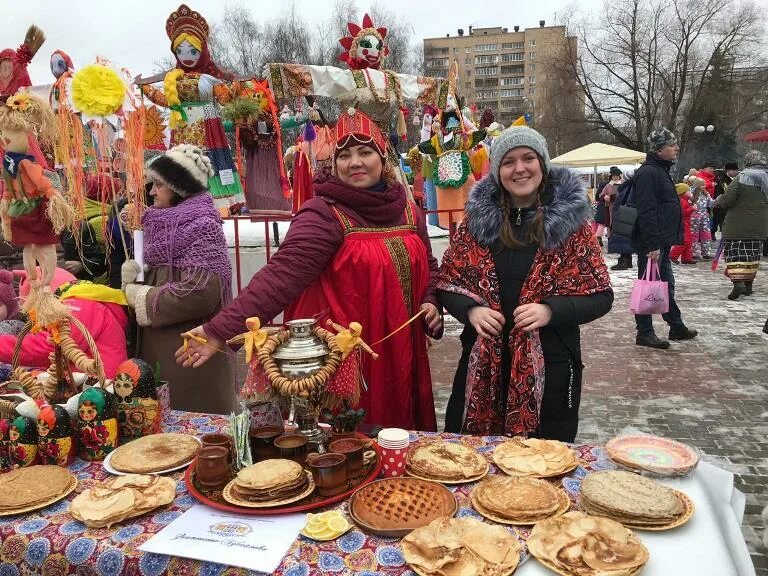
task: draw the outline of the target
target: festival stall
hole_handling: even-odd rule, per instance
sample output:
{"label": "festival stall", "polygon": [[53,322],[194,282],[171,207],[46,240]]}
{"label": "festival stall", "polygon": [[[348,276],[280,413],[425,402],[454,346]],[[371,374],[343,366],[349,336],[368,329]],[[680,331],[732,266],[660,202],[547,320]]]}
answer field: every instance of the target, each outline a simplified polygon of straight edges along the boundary
{"label": "festival stall", "polygon": [[360,325],[317,327],[312,320],[289,322],[288,330],[264,331],[255,317],[232,343],[244,345],[250,366],[243,412],[228,417],[168,411],[168,400],[151,368],[139,360],[125,361],[113,381],[83,383],[83,389],[64,404],[43,404],[31,418],[29,402],[16,405],[13,420],[0,420],[0,461],[8,471],[0,476],[0,558],[8,570],[54,574],[96,573],[105,574],[347,574],[460,575],[465,574],[578,575],[755,574],[739,527],[745,504],[728,473],[702,460],[696,449],[672,440],[628,430],[601,446],[565,444],[555,441],[495,436],[482,437],[383,429],[372,438],[356,430],[362,415],[351,407],[360,389],[360,354],[377,355],[360,337]]}

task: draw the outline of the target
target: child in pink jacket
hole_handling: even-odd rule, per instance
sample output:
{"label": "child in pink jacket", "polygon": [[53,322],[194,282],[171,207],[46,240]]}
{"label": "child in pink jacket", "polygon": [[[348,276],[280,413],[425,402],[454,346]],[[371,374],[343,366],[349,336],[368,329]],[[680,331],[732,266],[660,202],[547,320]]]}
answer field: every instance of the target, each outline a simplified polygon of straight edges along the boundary
{"label": "child in pink jacket", "polygon": [[[119,365],[128,358],[127,352],[126,331],[128,319],[125,307],[119,303],[124,297],[121,291],[98,285],[91,285],[93,290],[81,290],[74,276],[61,269],[57,269],[55,278],[51,285],[52,290],[62,289],[61,300],[70,308],[72,315],[80,321],[90,333],[96,344],[103,363],[106,377],[113,378]],[[43,331],[34,334],[27,334],[24,339],[19,362],[21,366],[46,370],[50,364],[49,356],[54,350],[47,332]],[[18,339],[14,334],[0,335],[0,362],[10,363]],[[80,331],[73,325],[72,336],[79,347],[90,356],[89,347]],[[24,271],[14,273],[22,277],[20,292],[23,297],[29,290]],[[68,295],[64,288],[72,285],[72,292]],[[0,306],[9,305],[3,301]]]}

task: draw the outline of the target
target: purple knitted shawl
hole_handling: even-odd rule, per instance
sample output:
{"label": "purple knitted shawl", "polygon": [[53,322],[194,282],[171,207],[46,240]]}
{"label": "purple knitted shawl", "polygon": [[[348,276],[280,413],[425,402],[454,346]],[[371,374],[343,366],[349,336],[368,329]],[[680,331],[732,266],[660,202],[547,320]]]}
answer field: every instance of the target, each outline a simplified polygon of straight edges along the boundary
{"label": "purple knitted shawl", "polygon": [[[232,272],[221,219],[209,193],[203,192],[187,198],[176,206],[167,208],[148,208],[142,219],[144,231],[144,251],[145,263],[153,267],[170,266],[169,282],[160,288],[154,303],[155,308],[160,295],[166,291],[180,298],[192,292],[205,288],[213,275],[218,275],[221,286],[222,307],[231,300],[231,286]],[[182,270],[180,281],[173,281],[173,271]]]}

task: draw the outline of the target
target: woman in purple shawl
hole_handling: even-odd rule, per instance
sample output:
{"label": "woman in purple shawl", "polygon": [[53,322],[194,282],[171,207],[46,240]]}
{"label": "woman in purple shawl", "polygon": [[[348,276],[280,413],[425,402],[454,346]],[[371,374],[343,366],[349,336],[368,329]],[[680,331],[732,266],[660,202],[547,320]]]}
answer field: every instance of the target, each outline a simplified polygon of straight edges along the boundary
{"label": "woman in purple shawl", "polygon": [[213,172],[210,161],[198,147],[184,144],[174,147],[152,161],[147,170],[147,176],[153,184],[150,194],[154,203],[146,212],[142,220],[144,231],[145,281],[141,284],[135,283],[140,267],[136,261],[130,260],[123,265],[121,272],[123,289],[139,325],[137,356],[154,366],[159,363],[161,377],[170,383],[172,408],[187,411],[228,414],[234,406],[234,370],[229,356],[221,354],[202,369],[187,369],[175,364],[174,353],[179,344],[179,335],[209,320],[231,299],[231,269],[221,220],[206,185]]}

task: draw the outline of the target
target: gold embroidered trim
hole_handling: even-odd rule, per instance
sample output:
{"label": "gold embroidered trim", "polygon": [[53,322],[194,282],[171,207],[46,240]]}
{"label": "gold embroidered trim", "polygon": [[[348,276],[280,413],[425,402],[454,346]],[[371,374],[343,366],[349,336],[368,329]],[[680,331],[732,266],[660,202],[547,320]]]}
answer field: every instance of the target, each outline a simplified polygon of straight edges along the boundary
{"label": "gold embroidered trim", "polygon": [[409,313],[413,311],[412,284],[412,275],[410,259],[408,252],[402,237],[392,237],[384,240],[395,268],[396,273],[399,281],[405,305]]}

